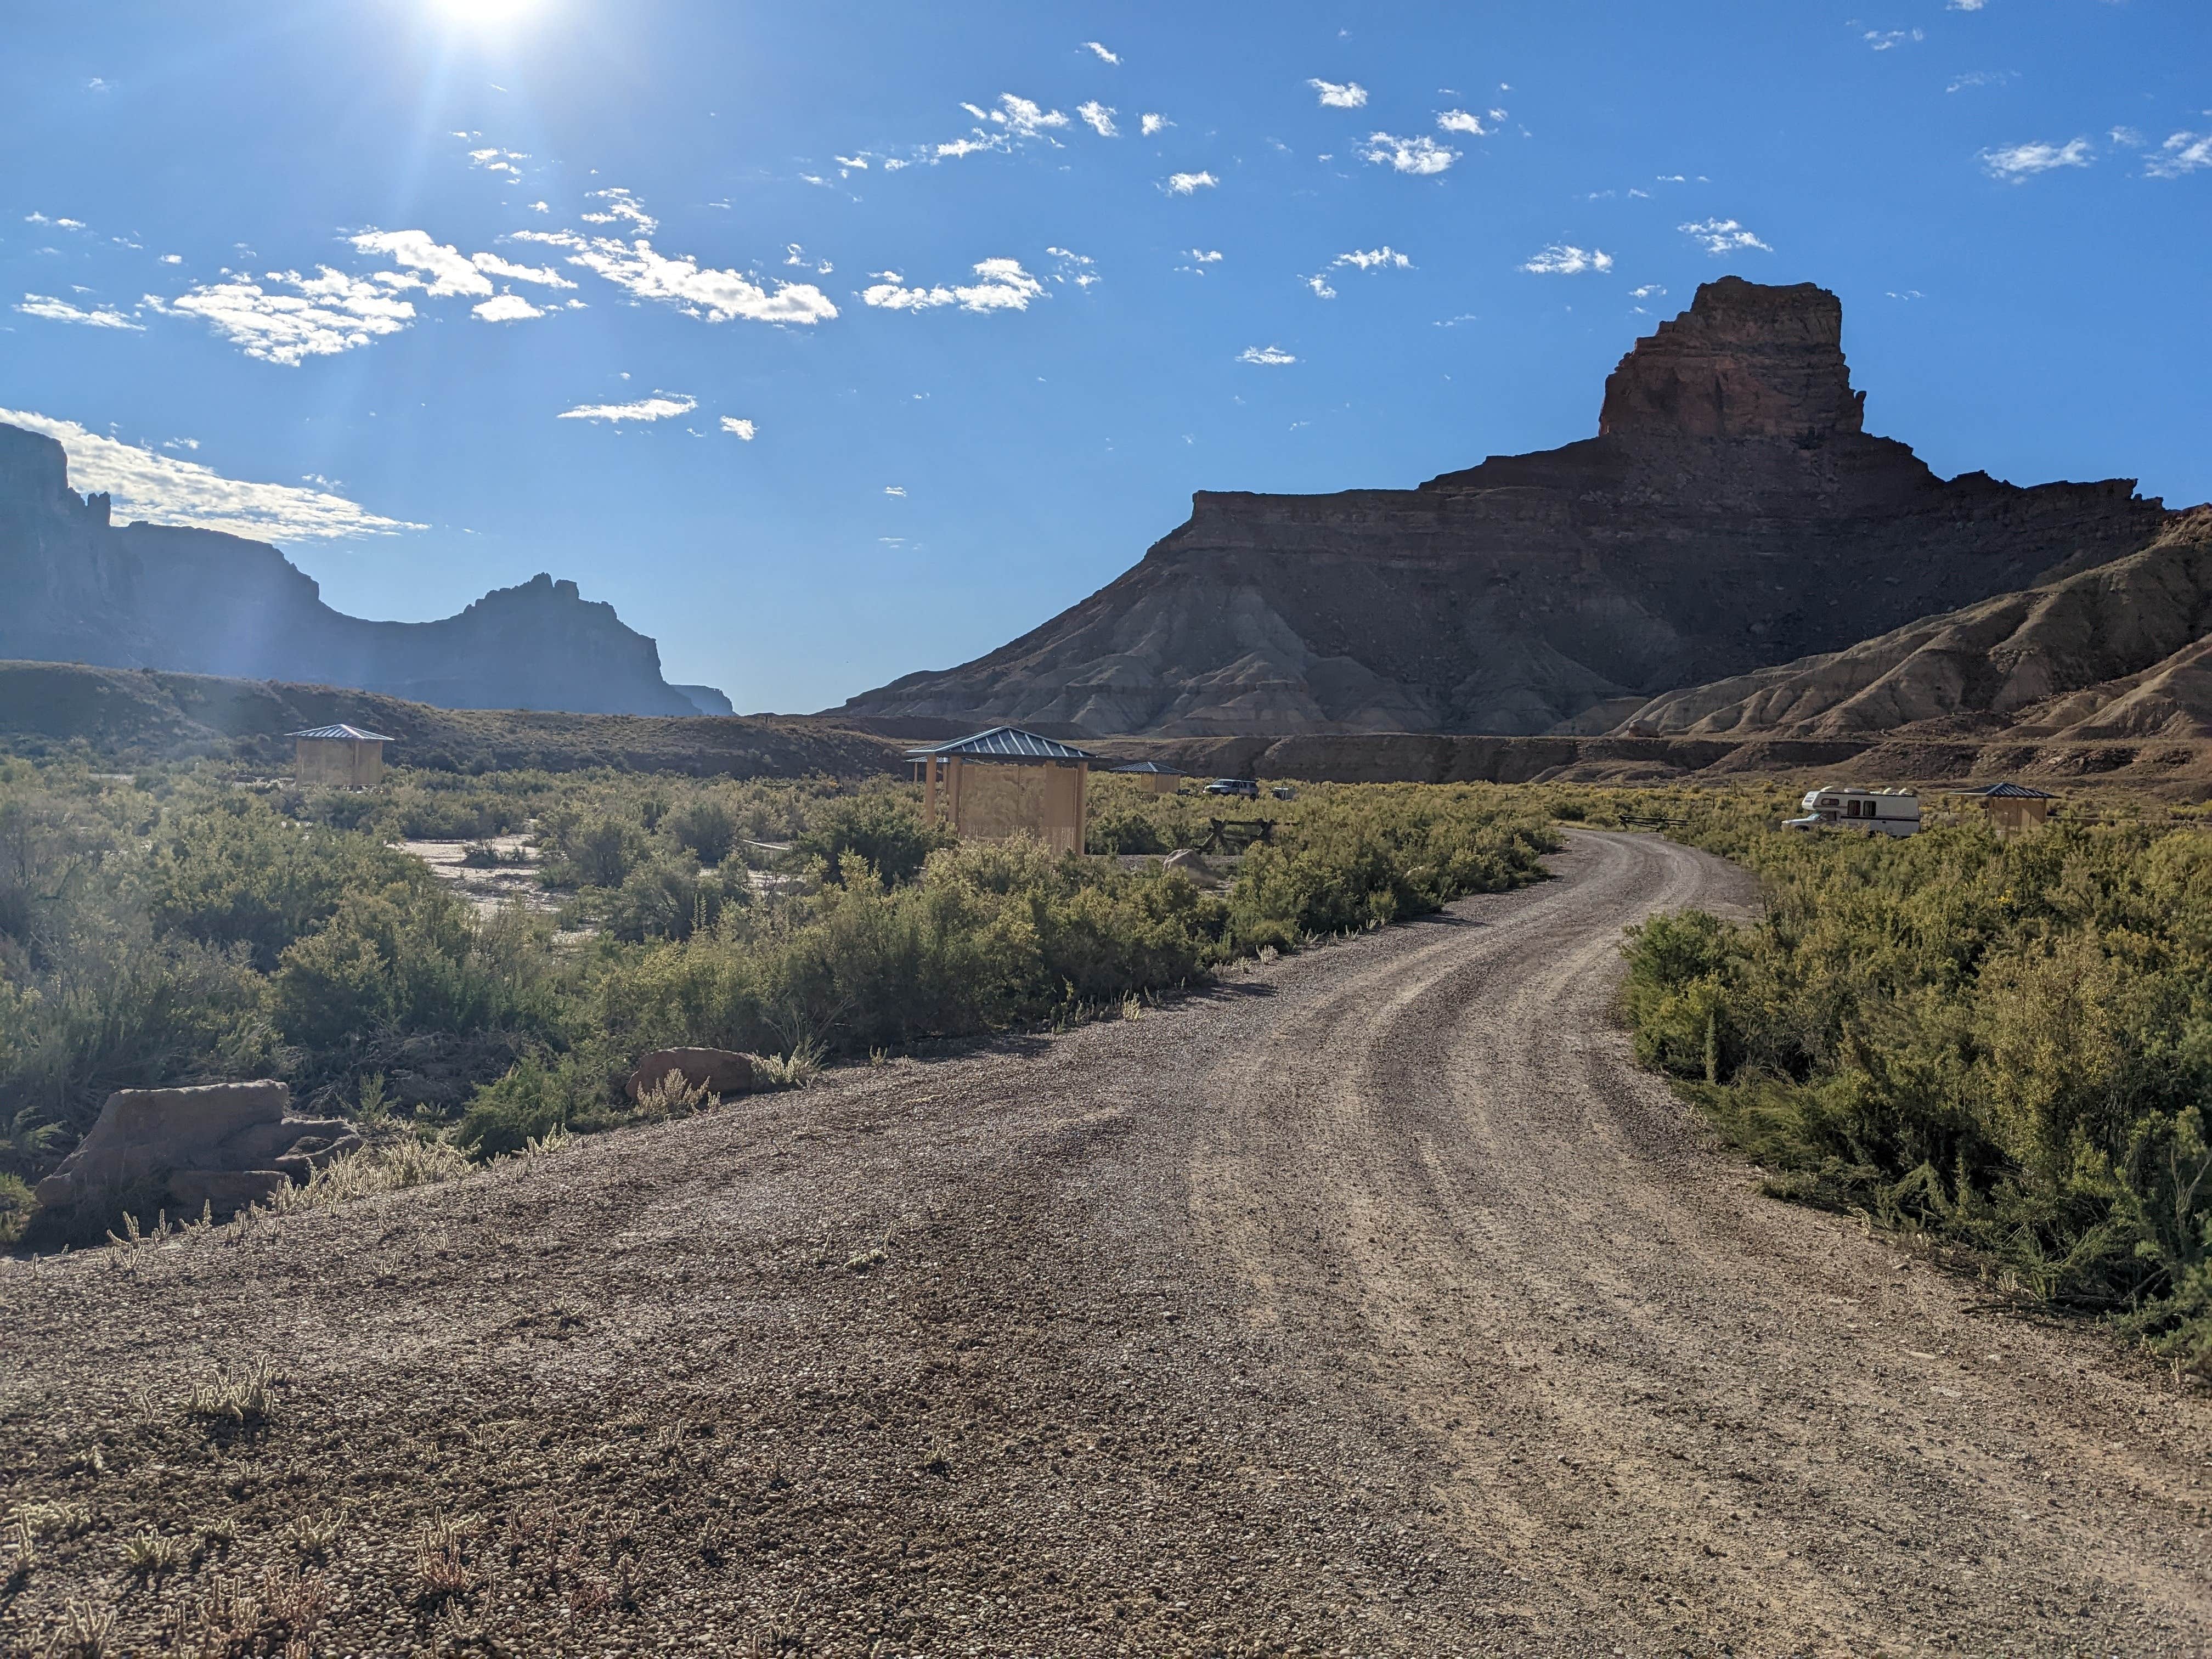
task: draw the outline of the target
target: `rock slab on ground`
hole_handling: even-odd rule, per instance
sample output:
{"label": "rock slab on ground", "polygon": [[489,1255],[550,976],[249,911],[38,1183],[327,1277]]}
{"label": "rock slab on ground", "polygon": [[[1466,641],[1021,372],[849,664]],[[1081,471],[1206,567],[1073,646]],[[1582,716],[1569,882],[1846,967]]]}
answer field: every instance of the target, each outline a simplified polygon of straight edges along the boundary
{"label": "rock slab on ground", "polygon": [[266,1196],[361,1142],[342,1119],[289,1117],[290,1091],[280,1081],[256,1081],[156,1090],[127,1090],[111,1094],[90,1132],[59,1168],[35,1189],[39,1202],[48,1208],[97,1207],[161,1188],[173,1207],[234,1209]]}

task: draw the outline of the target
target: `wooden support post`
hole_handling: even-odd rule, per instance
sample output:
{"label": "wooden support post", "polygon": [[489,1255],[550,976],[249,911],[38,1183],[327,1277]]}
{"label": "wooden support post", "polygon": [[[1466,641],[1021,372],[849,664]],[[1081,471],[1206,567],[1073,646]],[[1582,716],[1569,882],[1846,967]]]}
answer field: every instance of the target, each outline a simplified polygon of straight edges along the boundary
{"label": "wooden support post", "polygon": [[933,829],[937,822],[938,777],[939,759],[933,756],[925,757],[923,763],[925,791],[924,814],[925,823]]}

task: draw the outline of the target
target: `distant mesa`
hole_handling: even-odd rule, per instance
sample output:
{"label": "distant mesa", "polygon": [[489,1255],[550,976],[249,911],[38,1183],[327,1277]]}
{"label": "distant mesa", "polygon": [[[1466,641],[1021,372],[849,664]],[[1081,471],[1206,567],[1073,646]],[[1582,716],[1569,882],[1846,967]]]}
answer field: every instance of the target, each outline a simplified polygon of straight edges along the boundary
{"label": "distant mesa", "polygon": [[1850,646],[1911,622],[2136,551],[2159,534],[2170,515],[2127,480],[2018,488],[1977,472],[1941,480],[1904,444],[1869,434],[1843,351],[1841,301],[1817,285],[1759,286],[1731,276],[1700,288],[1690,309],[1636,344],[1607,382],[1597,437],[1442,476],[1416,488],[1299,496],[1199,492],[1190,518],[1114,583],[1010,644],[953,670],[909,674],[833,712],[872,722],[1015,723],[1075,735],[1233,736],[1397,732],[1519,734],[1606,731],[1659,694]]}
{"label": "distant mesa", "polygon": [[0,424],[0,659],[71,662],[357,688],[441,707],[680,715],[732,712],[726,699],[709,687],[674,688],[663,679],[656,643],[624,625],[609,605],[583,600],[575,583],[541,574],[525,584],[489,592],[455,617],[423,623],[368,621],[342,614],[322,602],[318,586],[273,546],[217,532],[138,523],[112,526],[107,495],[78,496],[69,488],[65,451],[47,436]]}
{"label": "distant mesa", "polygon": [[711,716],[733,716],[737,711],[727,696],[717,688],[707,685],[679,684],[672,688],[691,702],[697,714]]}

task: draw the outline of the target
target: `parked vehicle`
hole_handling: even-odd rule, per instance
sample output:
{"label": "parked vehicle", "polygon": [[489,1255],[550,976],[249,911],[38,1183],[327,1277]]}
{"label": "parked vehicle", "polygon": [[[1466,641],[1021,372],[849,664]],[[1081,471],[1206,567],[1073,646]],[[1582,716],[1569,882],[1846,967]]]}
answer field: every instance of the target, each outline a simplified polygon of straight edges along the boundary
{"label": "parked vehicle", "polygon": [[1259,797],[1259,787],[1255,781],[1246,779],[1218,778],[1205,786],[1204,793],[1208,795],[1234,797],[1256,800]]}
{"label": "parked vehicle", "polygon": [[1289,801],[1297,799],[1297,791],[1292,786],[1280,785],[1273,788],[1271,792],[1273,799],[1284,801]]}
{"label": "parked vehicle", "polygon": [[1800,802],[1805,815],[1784,820],[1783,828],[1804,831],[1838,829],[1899,837],[1911,836],[1922,828],[1921,807],[1915,791],[1896,788],[1873,790],[1853,787],[1826,787],[1808,791]]}

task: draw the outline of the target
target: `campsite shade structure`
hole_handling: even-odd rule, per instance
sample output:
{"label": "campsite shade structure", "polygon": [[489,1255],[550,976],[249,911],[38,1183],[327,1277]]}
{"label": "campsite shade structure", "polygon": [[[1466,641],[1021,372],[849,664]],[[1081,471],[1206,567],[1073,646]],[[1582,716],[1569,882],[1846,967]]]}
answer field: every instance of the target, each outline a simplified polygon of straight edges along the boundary
{"label": "campsite shade structure", "polygon": [[945,823],[962,839],[998,840],[1026,831],[1036,835],[1056,851],[1080,853],[1084,847],[1088,774],[1094,754],[1017,727],[1000,726],[945,744],[907,750],[925,786],[924,814],[928,823]]}
{"label": "campsite shade structure", "polygon": [[2002,837],[2020,833],[2046,823],[2051,802],[2058,798],[2053,793],[2029,786],[2002,781],[1989,786],[1945,792],[1954,797],[1976,802]]}
{"label": "campsite shade structure", "polygon": [[1136,776],[1145,780],[1155,793],[1175,793],[1181,782],[1190,775],[1153,761],[1146,760],[1116,765],[1108,769],[1114,775]]}
{"label": "campsite shade structure", "polygon": [[295,741],[295,782],[301,784],[319,784],[346,787],[368,787],[380,781],[383,771],[383,745],[393,738],[346,724],[333,724],[286,734]]}

